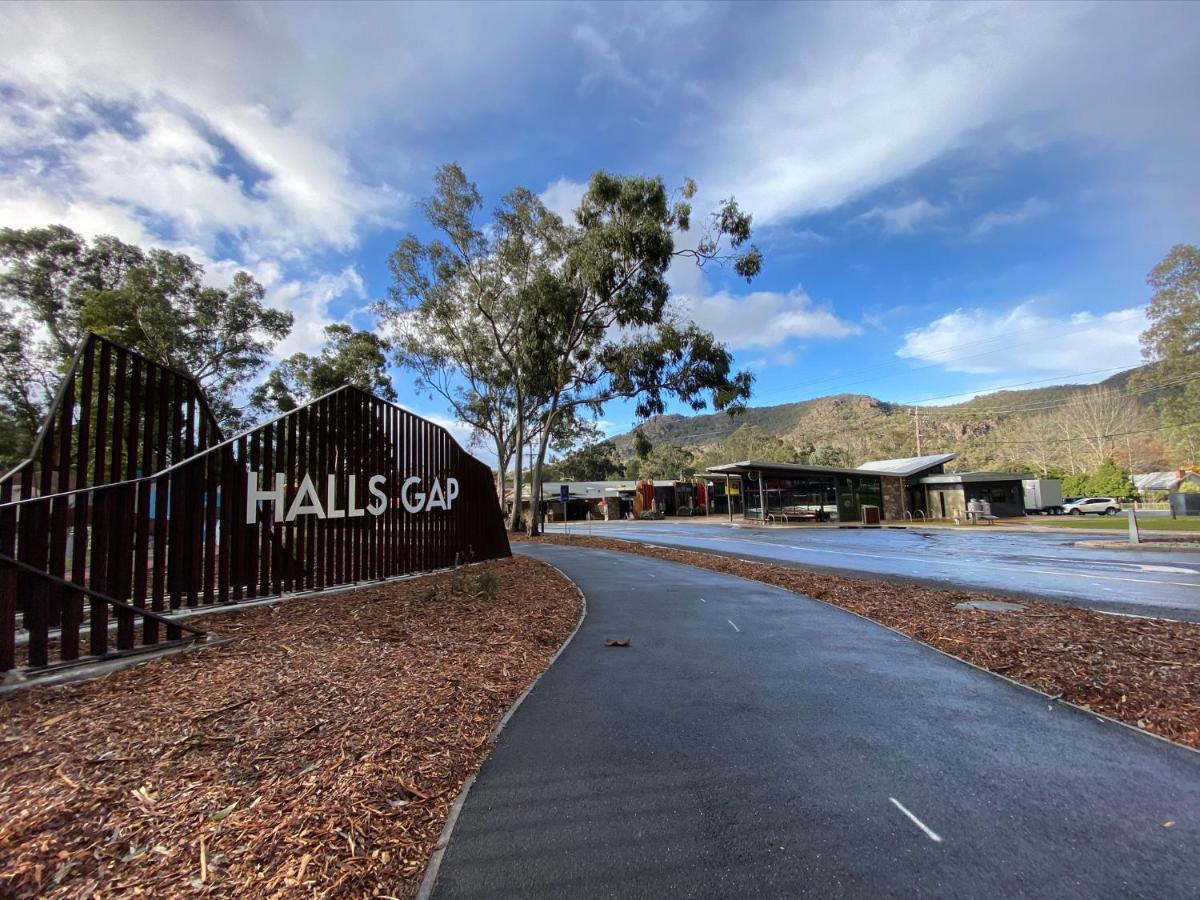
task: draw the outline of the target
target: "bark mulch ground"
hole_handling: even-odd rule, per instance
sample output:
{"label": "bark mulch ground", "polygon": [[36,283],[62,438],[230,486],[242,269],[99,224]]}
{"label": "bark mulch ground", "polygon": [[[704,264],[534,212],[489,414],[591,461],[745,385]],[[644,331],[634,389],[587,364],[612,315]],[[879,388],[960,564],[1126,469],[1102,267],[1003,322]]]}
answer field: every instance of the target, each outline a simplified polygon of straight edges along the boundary
{"label": "bark mulch ground", "polygon": [[[789,567],[741,561],[716,554],[654,547],[606,538],[547,535],[536,540],[632,553],[673,561],[763,582],[839,606],[896,630],[954,656],[1047,693],[1200,750],[1200,624],[1107,615],[1083,609],[967,591],[944,589],[811,572]],[[1025,607],[1020,613],[956,609],[958,603],[980,600],[1009,600]]]}
{"label": "bark mulch ground", "polygon": [[229,643],[142,664],[84,684],[26,690],[0,699],[0,896],[41,897],[213,895],[223,897],[412,896],[459,789],[486,757],[491,729],[573,630],[581,611],[577,593],[555,570],[529,559],[517,558],[323,598],[309,598],[197,620]]}

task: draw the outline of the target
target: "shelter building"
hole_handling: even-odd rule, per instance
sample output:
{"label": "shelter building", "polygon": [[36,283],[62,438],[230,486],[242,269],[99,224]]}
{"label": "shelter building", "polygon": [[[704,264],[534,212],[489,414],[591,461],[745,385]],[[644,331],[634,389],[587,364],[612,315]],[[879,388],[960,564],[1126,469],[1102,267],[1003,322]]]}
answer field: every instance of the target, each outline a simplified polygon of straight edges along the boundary
{"label": "shelter building", "polygon": [[710,502],[725,497],[722,511],[732,519],[739,511],[744,518],[768,521],[862,522],[897,521],[909,518],[946,518],[965,515],[971,499],[989,502],[993,516],[1024,516],[1022,479],[1029,476],[1005,473],[945,473],[945,465],[955,459],[954,452],[934,455],[867,462],[856,468],[845,468],[748,460],[710,467],[706,474]]}

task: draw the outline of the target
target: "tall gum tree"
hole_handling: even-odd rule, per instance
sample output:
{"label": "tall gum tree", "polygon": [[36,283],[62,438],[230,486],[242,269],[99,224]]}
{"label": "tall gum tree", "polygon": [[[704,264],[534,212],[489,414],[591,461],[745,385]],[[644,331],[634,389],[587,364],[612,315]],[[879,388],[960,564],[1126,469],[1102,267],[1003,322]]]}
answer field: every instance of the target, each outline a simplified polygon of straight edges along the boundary
{"label": "tall gum tree", "polygon": [[[560,265],[538,270],[524,295],[538,327],[528,329],[520,350],[532,393],[545,400],[540,407],[532,484],[533,510],[539,510],[543,467],[558,418],[583,409],[597,415],[608,401],[633,398],[639,419],[662,413],[671,398],[694,409],[740,410],[748,400],[753,379],[749,372],[733,372],[731,354],[710,334],[669,314],[667,271],[674,260],[687,258],[699,265],[727,265],[749,281],[761,270],[762,256],[750,242],[751,217],[729,198],[711,216],[694,247],[677,248],[676,238],[690,230],[695,183],[688,180],[672,199],[660,178],[628,177],[596,172],[577,211],[571,242]],[[539,515],[530,516],[530,533],[538,533]]]}
{"label": "tall gum tree", "polygon": [[[393,281],[387,298],[375,307],[393,339],[396,363],[416,372],[418,389],[447,400],[456,417],[493,442],[498,460],[498,494],[502,503],[509,462],[513,463],[514,497],[519,496],[526,434],[539,421],[535,411],[541,399],[530,392],[530,380],[522,367],[527,357],[520,352],[534,313],[527,297],[537,273],[561,264],[571,232],[529,189],[517,188],[504,197],[486,227],[480,222],[484,205],[479,191],[457,164],[446,164],[436,173],[434,193],[422,203],[422,213],[437,237],[424,243],[413,234],[404,237],[388,259]],[[515,529],[520,517],[519,502],[514,502],[511,523]]]}

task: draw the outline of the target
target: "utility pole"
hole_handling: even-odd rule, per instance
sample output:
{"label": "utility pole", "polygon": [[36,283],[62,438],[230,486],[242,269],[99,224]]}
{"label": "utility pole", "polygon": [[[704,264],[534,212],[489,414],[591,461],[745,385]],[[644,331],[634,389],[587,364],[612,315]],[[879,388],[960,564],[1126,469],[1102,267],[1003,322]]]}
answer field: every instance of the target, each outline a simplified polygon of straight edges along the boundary
{"label": "utility pole", "polygon": [[922,450],[920,426],[919,413],[919,408],[914,406],[913,410],[913,414],[915,426],[916,448],[916,454],[918,457],[922,455]]}

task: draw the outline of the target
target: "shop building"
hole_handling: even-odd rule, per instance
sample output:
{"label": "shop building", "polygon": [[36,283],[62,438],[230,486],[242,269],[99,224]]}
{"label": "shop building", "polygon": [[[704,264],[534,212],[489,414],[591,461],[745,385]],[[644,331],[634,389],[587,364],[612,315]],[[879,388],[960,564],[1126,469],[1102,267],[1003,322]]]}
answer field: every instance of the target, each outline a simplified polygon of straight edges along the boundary
{"label": "shop building", "polygon": [[1028,476],[1003,473],[971,473],[945,474],[944,467],[956,457],[953,453],[867,462],[855,469],[749,460],[710,467],[705,474],[710,501],[725,497],[724,509],[714,510],[710,504],[709,512],[768,522],[832,522],[853,523],[962,517],[973,498],[991,502],[991,514],[999,517],[1024,515],[1021,479]]}

